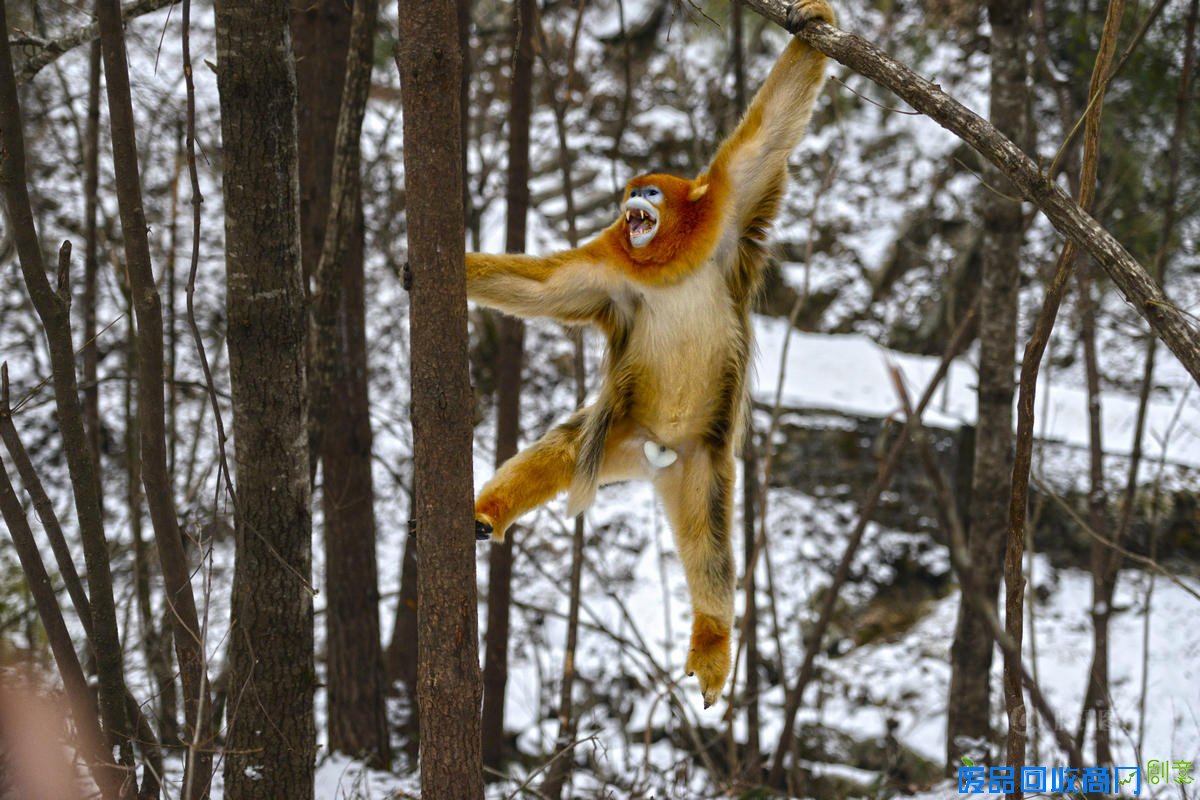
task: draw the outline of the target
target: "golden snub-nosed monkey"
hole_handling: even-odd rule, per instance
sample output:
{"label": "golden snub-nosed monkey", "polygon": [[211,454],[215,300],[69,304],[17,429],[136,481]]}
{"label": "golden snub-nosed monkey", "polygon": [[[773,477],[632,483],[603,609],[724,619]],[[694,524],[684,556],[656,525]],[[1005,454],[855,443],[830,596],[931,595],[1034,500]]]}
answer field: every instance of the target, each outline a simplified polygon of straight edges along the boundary
{"label": "golden snub-nosed monkey", "polygon": [[[692,600],[693,622],[687,672],[698,677],[706,708],[718,698],[728,677],[735,574],[731,542],[733,479],[748,405],[746,376],[751,349],[750,307],[765,263],[764,240],[785,188],[787,159],[803,134],[824,80],[825,56],[793,38],[770,73],[735,131],[722,143],[707,170],[692,180],[659,174],[634,178],[625,189],[621,218],[581,248],[546,256],[467,254],[467,289],[471,300],[520,317],[546,317],[573,324],[594,324],[608,337],[599,397],[503,465],[475,502],[478,537],[501,539],[515,518],[568,489],[570,514],[579,513],[591,503],[598,485],[633,478],[652,480],[671,522]],[[826,0],[800,0],[788,10],[793,33],[810,20],[834,21]]]}

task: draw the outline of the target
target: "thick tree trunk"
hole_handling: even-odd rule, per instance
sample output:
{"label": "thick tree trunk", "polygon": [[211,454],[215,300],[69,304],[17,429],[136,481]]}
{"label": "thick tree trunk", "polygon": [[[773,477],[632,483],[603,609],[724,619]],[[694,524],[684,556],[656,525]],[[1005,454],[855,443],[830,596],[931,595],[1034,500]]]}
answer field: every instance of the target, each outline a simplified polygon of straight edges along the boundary
{"label": "thick tree trunk", "polygon": [[[533,62],[533,35],[536,22],[536,7],[533,0],[519,0],[514,9],[514,52],[509,125],[506,226],[506,253],[524,253],[526,244],[526,221],[530,202],[529,181],[529,147]],[[482,742],[484,765],[498,769],[505,754],[504,709],[507,668],[513,549],[513,536],[519,532],[511,528],[504,543],[492,547],[489,558],[487,629],[483,681]],[[523,352],[524,323],[516,318],[497,315],[497,429],[495,463],[497,467],[517,452],[520,429],[520,399]]]}
{"label": "thick tree trunk", "polygon": [[[335,355],[318,449],[323,465],[322,503],[325,532],[326,639],[329,736],[329,748],[353,755],[366,754],[371,765],[385,768],[390,756],[384,699],[383,657],[380,639],[371,457],[372,434],[369,421],[364,296],[363,233],[360,192],[351,191],[353,229],[346,233],[346,256],[329,277],[342,283],[334,295],[340,297],[332,323]],[[315,277],[327,232],[335,146],[351,32],[351,8],[340,0],[293,5],[292,26],[297,64],[301,247],[305,275]],[[316,292],[329,292],[329,287],[317,285]]]}
{"label": "thick tree trunk", "polygon": [[[983,224],[979,327],[980,357],[975,448],[969,516],[969,559],[984,570],[978,582],[989,598],[995,598],[999,589],[1006,534],[1012,465],[1013,405],[1018,281],[1023,222],[1021,204],[1008,198],[1013,191],[999,170],[989,165],[985,187],[979,191],[979,206]],[[976,752],[979,743],[990,750],[990,672],[993,655],[992,639],[985,622],[974,606],[962,601],[951,654],[951,676],[947,726],[947,764],[953,769],[965,752]],[[1025,127],[1025,71],[1026,3],[994,2],[987,7],[992,30],[990,118],[997,128],[1011,140],[1022,141]]]}
{"label": "thick tree trunk", "polygon": [[420,749],[422,795],[440,800],[478,800],[483,796],[479,711],[481,692],[477,639],[478,628],[472,484],[472,401],[468,374],[460,99],[462,60],[458,8],[449,0],[422,3],[405,1],[400,7],[397,61],[402,79],[409,252],[412,275],[410,326],[415,486],[414,501],[418,566]]}
{"label": "thick tree trunk", "polygon": [[229,665],[230,687],[224,777],[227,798],[312,798],[315,750],[310,482],[307,432],[305,310],[298,224],[298,189],[294,67],[285,0],[265,4],[223,0],[216,7],[218,71],[225,173],[227,308],[237,487],[235,509],[237,553],[233,588]]}

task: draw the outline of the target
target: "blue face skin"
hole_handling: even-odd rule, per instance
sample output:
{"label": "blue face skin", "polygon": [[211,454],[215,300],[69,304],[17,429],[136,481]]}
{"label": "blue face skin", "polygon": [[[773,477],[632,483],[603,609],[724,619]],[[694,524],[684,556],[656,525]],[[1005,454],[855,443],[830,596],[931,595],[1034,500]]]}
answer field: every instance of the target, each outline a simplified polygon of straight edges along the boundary
{"label": "blue face skin", "polygon": [[658,209],[663,197],[661,190],[655,186],[644,186],[631,189],[624,208],[626,221],[629,227],[630,243],[635,247],[642,247],[649,243],[657,231],[659,213]]}

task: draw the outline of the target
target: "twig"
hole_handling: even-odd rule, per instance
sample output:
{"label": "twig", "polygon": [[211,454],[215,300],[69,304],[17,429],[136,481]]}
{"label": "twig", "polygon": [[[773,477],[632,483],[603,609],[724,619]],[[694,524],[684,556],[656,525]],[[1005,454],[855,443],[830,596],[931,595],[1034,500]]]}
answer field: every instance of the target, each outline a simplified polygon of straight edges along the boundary
{"label": "twig", "polygon": [[69,472],[87,568],[95,639],[96,666],[99,678],[100,716],[107,734],[118,738],[120,764],[132,768],[133,761],[129,738],[130,727],[125,701],[126,687],[123,674],[123,657],[117,626],[108,548],[104,527],[97,470],[90,451],[78,392],[74,350],[70,328],[69,295],[58,294],[49,284],[40,241],[34,223],[25,170],[26,157],[20,107],[8,40],[6,12],[0,3],[0,192],[8,228],[16,248],[25,284],[44,331],[50,355],[58,422]]}
{"label": "twig", "polygon": [[133,782],[124,780],[124,769],[115,764],[111,753],[105,745],[89,687],[79,662],[31,530],[3,463],[0,458],[0,513],[6,524],[44,629],[68,698],[83,750],[91,767],[91,772],[105,800],[133,797]]}
{"label": "twig", "polygon": [[815,659],[823,637],[831,621],[840,589],[848,577],[851,564],[861,542],[867,526],[878,506],[882,494],[890,484],[912,432],[920,423],[920,419],[949,368],[953,359],[965,344],[967,332],[976,313],[973,305],[960,322],[935,372],[922,394],[915,413],[906,419],[902,430],[890,449],[860,507],[857,522],[847,541],[845,548],[829,585],[826,589],[818,620],[805,638],[805,655],[794,686],[787,688],[784,712],[784,722],[775,751],[768,782],[771,786],[781,786],[785,759],[790,750],[796,715],[804,692],[815,671]]}
{"label": "twig", "polygon": [[1038,489],[1056,502],[1085,533],[1116,554],[1142,565],[1165,577],[1194,598],[1200,601],[1200,592],[1190,586],[1180,578],[1153,559],[1131,551],[1094,530],[1075,510],[1070,504],[1042,481],[1040,477],[1033,475],[1030,479]]}
{"label": "twig", "polygon": [[13,460],[25,489],[29,494],[50,544],[61,576],[89,642],[94,639],[91,605],[78,573],[68,544],[52,504],[21,440],[14,423],[10,403],[8,366],[6,362],[0,365],[0,437]]}
{"label": "twig", "polygon": [[[10,43],[15,46],[32,46],[38,48],[37,52],[25,59],[15,73],[17,84],[22,85],[30,81],[40,70],[71,50],[83,44],[96,40],[100,35],[99,22],[94,22],[56,39],[47,39],[26,35],[14,38]],[[121,9],[121,19],[123,23],[171,4],[175,0],[138,0]]]}
{"label": "twig", "polygon": [[[1041,690],[1021,661],[1020,646],[1001,625],[995,606],[978,581],[976,568],[971,562],[967,547],[965,530],[959,518],[945,481],[937,464],[924,429],[919,420],[917,425],[905,428],[908,434],[915,442],[924,468],[933,488],[940,523],[949,535],[951,562],[956,575],[963,588],[962,599],[974,607],[986,624],[990,634],[1007,658],[1014,656],[1024,685],[1028,689],[1035,708],[1042,716],[1063,752],[1067,754],[1071,765],[1079,769],[1082,765],[1082,755],[1064,728],[1058,724],[1057,718]],[[911,411],[911,403],[901,381],[897,379],[894,383],[905,410],[907,420],[919,419],[919,412]]]}

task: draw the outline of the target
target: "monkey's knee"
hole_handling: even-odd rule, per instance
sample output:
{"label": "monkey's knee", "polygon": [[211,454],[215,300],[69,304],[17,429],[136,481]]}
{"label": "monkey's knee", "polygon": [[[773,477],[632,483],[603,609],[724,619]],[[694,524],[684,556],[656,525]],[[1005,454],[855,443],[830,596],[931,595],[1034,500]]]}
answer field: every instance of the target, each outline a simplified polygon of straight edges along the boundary
{"label": "monkey's knee", "polygon": [[522,514],[547,501],[566,488],[574,468],[574,442],[564,424],[553,430],[537,443],[505,462],[494,477],[484,487],[475,503],[476,535],[481,539],[491,536],[495,541],[503,541],[507,528]]}

